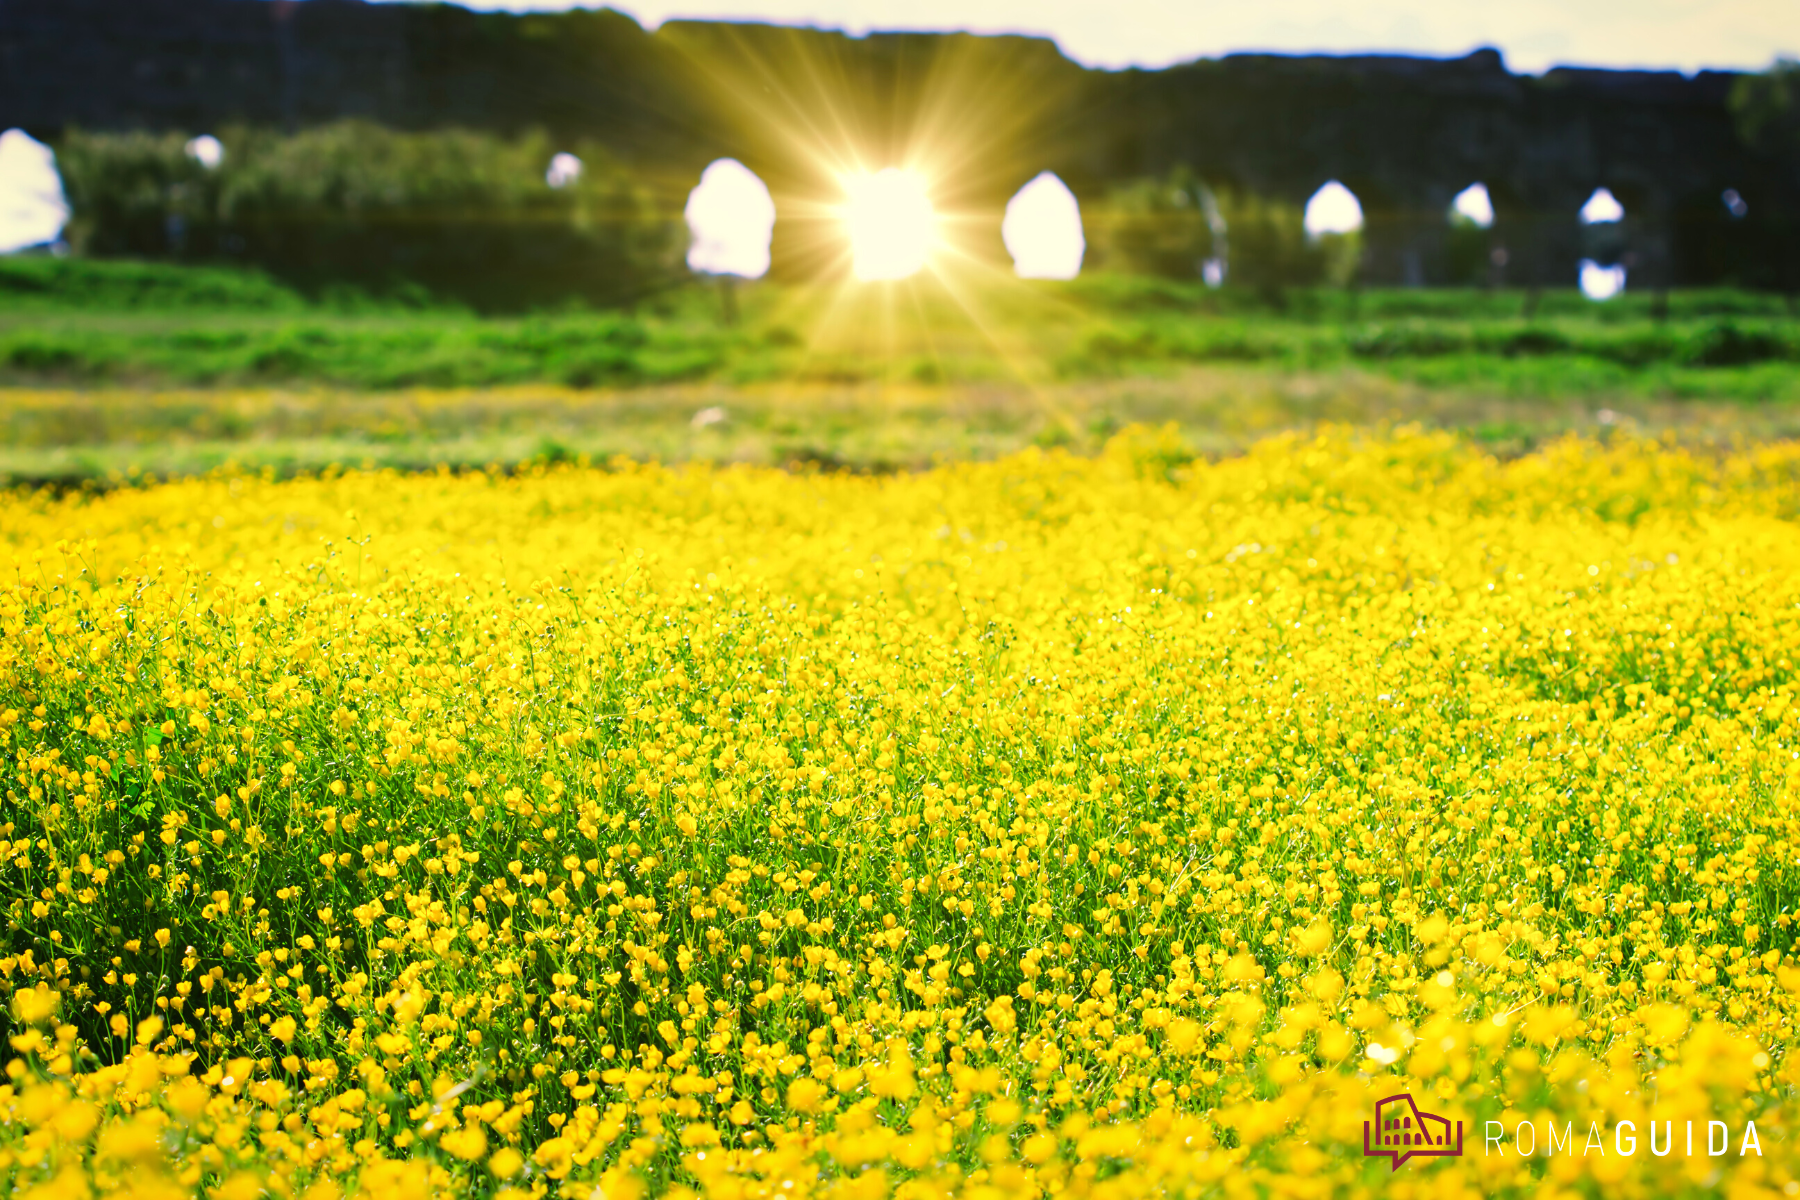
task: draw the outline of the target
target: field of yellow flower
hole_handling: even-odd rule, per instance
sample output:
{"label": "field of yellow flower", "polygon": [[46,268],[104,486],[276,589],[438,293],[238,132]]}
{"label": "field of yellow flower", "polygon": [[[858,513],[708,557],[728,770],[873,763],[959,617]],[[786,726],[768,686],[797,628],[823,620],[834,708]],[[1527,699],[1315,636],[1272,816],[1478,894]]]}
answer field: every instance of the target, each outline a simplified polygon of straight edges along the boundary
{"label": "field of yellow flower", "polygon": [[[1192,462],[1170,435],[1132,428],[1094,459],[1042,452],[885,478],[616,463],[469,474],[332,473],[284,482],[228,475],[87,496],[0,496],[0,890],[11,1059],[0,1095],[0,1176],[31,1195],[707,1196],[1794,1195],[1800,1192],[1800,973],[1794,919],[1800,896],[1800,447],[1694,454],[1663,443],[1570,441],[1503,463],[1448,435],[1280,437],[1220,463]],[[1363,1153],[1376,1100],[1401,1092],[1465,1127],[1463,1156],[1393,1162]]]}

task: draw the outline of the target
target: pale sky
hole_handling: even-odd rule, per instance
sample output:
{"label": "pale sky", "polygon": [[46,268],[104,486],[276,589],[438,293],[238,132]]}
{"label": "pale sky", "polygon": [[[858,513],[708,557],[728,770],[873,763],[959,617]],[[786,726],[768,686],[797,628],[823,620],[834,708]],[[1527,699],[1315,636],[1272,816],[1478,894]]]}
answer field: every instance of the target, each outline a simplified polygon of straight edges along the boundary
{"label": "pale sky", "polygon": [[[1800,0],[1388,0],[1019,0],[617,0],[612,5],[652,28],[671,17],[758,20],[842,29],[855,34],[884,29],[956,30],[1029,33],[1053,37],[1069,57],[1095,67],[1158,66],[1239,51],[1351,53],[1376,51],[1455,56],[1485,45],[1499,47],[1513,71],[1538,73],[1555,64],[1696,70],[1705,67],[1761,69],[1779,55],[1800,56]],[[598,6],[569,0],[458,0],[470,7],[519,10]]]}

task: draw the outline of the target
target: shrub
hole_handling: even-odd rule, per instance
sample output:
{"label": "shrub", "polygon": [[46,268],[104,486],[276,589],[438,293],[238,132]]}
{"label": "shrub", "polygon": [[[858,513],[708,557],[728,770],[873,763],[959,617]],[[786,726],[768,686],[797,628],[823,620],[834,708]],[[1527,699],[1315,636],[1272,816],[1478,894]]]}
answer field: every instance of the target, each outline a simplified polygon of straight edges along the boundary
{"label": "shrub", "polygon": [[1398,325],[1394,326],[1374,326],[1355,333],[1348,340],[1348,348],[1353,355],[1370,358],[1431,357],[1466,352],[1469,348],[1469,339],[1459,331],[1422,325]]}
{"label": "shrub", "polygon": [[76,252],[94,256],[177,257],[206,256],[216,251],[218,179],[185,152],[184,135],[143,133],[101,134],[71,131],[57,148],[58,164],[72,213],[66,236]]}
{"label": "shrub", "polygon": [[1346,238],[1330,242],[1307,239],[1301,207],[1243,191],[1225,190],[1217,195],[1226,230],[1228,281],[1278,296],[1287,289],[1326,283],[1334,249],[1341,259],[1346,249],[1359,253],[1361,242]]}
{"label": "shrub", "polygon": [[1145,178],[1118,185],[1108,191],[1104,204],[1089,217],[1095,263],[1115,271],[1175,279],[1199,278],[1204,261],[1215,253],[1215,227],[1220,219],[1211,197],[1189,171],[1178,169],[1165,179]]}
{"label": "shrub", "polygon": [[1489,339],[1486,348],[1507,356],[1541,356],[1568,352],[1572,345],[1566,336],[1554,330],[1534,326],[1521,329],[1507,331],[1495,338]]}
{"label": "shrub", "polygon": [[186,156],[182,135],[71,133],[59,148],[72,208],[71,239],[81,254],[244,259],[315,292],[346,283],[396,293],[412,286],[488,310],[577,298],[601,304],[633,300],[678,274],[679,227],[650,193],[597,146],[576,147],[587,168],[579,179],[555,189],[543,177],[553,147],[541,133],[510,140],[463,130],[405,134],[363,121],[345,121],[292,135],[243,128],[224,131],[225,162],[210,172]]}
{"label": "shrub", "polygon": [[1693,365],[1712,367],[1737,366],[1787,358],[1791,350],[1782,338],[1769,330],[1745,330],[1730,322],[1722,322],[1707,328],[1689,342],[1685,356],[1686,360]]}

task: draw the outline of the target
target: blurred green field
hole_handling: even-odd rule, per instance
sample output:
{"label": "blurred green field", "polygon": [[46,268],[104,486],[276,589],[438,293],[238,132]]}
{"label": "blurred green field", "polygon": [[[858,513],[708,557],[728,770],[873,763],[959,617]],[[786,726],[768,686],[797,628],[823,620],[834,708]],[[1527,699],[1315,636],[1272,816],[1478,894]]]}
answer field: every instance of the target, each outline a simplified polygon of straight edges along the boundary
{"label": "blurred green field", "polygon": [[349,290],[306,297],[257,274],[227,269],[23,256],[0,260],[0,477],[17,482],[77,483],[135,471],[185,475],[229,463],[288,472],[353,461],[405,467],[506,464],[537,458],[630,456],[900,469],[949,458],[989,457],[1032,444],[1088,448],[1131,421],[1176,422],[1192,444],[1223,452],[1272,430],[1328,423],[1419,423],[1463,429],[1503,451],[1522,450],[1565,431],[1623,425],[1709,437],[1786,436],[1800,421],[1800,324],[1778,298],[1739,292],[1675,293],[1660,320],[1644,295],[1594,305],[1574,293],[1544,293],[1528,320],[1520,292],[1293,290],[1280,297],[1121,275],[1032,284],[1005,277],[866,285],[682,284],[623,311],[564,310],[513,317],[480,316],[418,294],[372,298]]}
{"label": "blurred green field", "polygon": [[1707,401],[1557,400],[1506,398],[1423,386],[1357,370],[1312,373],[1225,366],[1192,368],[1168,377],[1106,380],[1041,387],[962,385],[698,384],[619,389],[571,389],[556,385],[366,391],[266,388],[174,390],[0,389],[0,484],[81,488],[148,476],[192,476],[227,467],[289,476],[337,465],[404,469],[512,467],[533,462],[631,460],[735,462],[808,469],[888,472],[954,461],[990,460],[1032,445],[1090,454],[1128,424],[1176,425],[1184,442],[1209,457],[1231,454],[1276,431],[1334,426],[1455,428],[1498,455],[1515,457],[1573,431],[1603,438],[1625,431],[1718,445],[1800,436],[1800,406]]}
{"label": "blurred green field", "polygon": [[1099,275],[1061,284],[978,277],[951,287],[930,279],[896,285],[739,285],[731,321],[720,289],[697,281],[675,286],[625,312],[561,311],[518,317],[482,317],[417,296],[376,300],[350,290],[308,298],[254,272],[38,257],[0,260],[0,370],[6,383],[229,385],[306,382],[367,389],[549,382],[579,387],[705,380],[736,384],[779,381],[948,383],[1045,382],[1166,374],[1191,364],[1237,363],[1310,370],[1352,364],[1433,386],[1477,385],[1500,394],[1576,396],[1610,389],[1654,398],[1789,399],[1800,358],[1800,326],[1776,297],[1730,292],[1677,294],[1664,321],[1651,320],[1650,298],[1632,295],[1595,305],[1571,291],[1546,293],[1528,321],[1521,294],[1511,292],[1294,290],[1279,297],[1137,277]]}

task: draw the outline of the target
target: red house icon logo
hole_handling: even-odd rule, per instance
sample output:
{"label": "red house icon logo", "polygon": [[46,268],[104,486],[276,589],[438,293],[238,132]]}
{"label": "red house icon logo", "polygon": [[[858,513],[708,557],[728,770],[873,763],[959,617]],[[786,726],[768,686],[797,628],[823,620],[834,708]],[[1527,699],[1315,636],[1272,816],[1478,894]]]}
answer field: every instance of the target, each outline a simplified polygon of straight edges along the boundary
{"label": "red house icon logo", "polygon": [[1453,1143],[1451,1122],[1445,1118],[1420,1110],[1409,1094],[1397,1094],[1376,1102],[1374,1125],[1364,1122],[1365,1157],[1390,1157],[1394,1171],[1410,1157],[1461,1157],[1463,1143],[1463,1123],[1455,1122]]}

